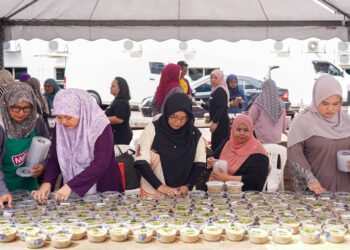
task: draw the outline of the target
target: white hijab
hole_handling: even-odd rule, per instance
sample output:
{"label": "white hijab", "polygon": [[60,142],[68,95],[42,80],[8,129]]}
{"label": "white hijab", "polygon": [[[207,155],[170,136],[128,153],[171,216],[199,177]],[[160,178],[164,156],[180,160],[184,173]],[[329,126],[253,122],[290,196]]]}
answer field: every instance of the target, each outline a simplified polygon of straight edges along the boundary
{"label": "white hijab", "polygon": [[325,118],[318,112],[317,108],[322,101],[331,96],[336,95],[342,97],[342,91],[341,86],[337,80],[333,77],[328,75],[325,75],[318,78],[315,83],[313,89],[313,99],[311,105],[303,111],[293,120],[288,137],[288,148],[298,143],[306,140],[314,136],[318,136],[330,139],[340,139],[350,137],[350,117],[348,113],[341,110],[331,118]]}

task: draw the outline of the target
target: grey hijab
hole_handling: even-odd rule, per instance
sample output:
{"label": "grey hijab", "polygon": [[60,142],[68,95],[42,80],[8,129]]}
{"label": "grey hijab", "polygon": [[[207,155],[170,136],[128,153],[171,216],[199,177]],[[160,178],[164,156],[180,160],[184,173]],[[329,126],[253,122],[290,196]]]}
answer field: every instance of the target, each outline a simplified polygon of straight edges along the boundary
{"label": "grey hijab", "polygon": [[341,110],[331,118],[325,118],[318,112],[317,108],[322,101],[333,95],[337,95],[342,98],[342,91],[341,86],[335,78],[329,75],[325,75],[318,78],[315,83],[313,89],[313,99],[311,105],[303,111],[294,119],[289,132],[287,145],[290,147],[298,143],[306,140],[314,136],[318,136],[330,139],[340,139],[350,137],[350,117],[348,113]]}
{"label": "grey hijab", "polygon": [[[37,112],[35,97],[31,87],[27,83],[17,82],[16,83],[8,84],[4,93],[0,100],[0,112],[5,128],[4,128],[6,132],[8,137],[13,138],[20,139],[27,138],[32,132],[36,126]],[[24,120],[20,122],[18,122],[12,119],[9,114],[11,106],[24,101],[29,102],[33,106],[31,114]]]}

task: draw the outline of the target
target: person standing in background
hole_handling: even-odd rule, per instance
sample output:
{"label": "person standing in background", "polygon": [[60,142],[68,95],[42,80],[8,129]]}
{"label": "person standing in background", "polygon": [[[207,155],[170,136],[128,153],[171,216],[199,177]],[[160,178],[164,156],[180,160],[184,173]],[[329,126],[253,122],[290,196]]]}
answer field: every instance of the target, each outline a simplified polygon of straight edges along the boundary
{"label": "person standing in background", "polygon": [[114,144],[124,144],[128,145],[131,142],[133,134],[129,124],[130,116],[131,114],[129,102],[130,98],[130,93],[129,88],[127,82],[124,78],[120,77],[115,77],[111,84],[111,93],[115,98],[111,104],[105,112],[106,115],[111,123],[114,137]]}
{"label": "person standing in background", "polygon": [[25,73],[21,73],[19,79],[20,82],[26,82],[27,84],[28,79],[32,78],[31,77],[31,75],[26,72]]}
{"label": "person standing in background", "polygon": [[180,83],[181,88],[182,87],[185,94],[191,97],[192,95],[192,91],[189,82],[185,77],[188,72],[188,64],[184,61],[180,61],[176,63],[181,67]]}
{"label": "person standing in background", "polygon": [[164,68],[161,73],[160,82],[157,88],[156,93],[152,102],[152,116],[155,116],[159,114],[163,113],[164,106],[167,99],[172,95],[176,93],[183,93],[183,89],[180,85],[180,75],[181,69],[179,65],[173,64],[169,64],[164,67]]}
{"label": "person standing in background", "polygon": [[213,151],[229,136],[230,123],[227,110],[228,108],[228,104],[229,92],[226,84],[224,80],[224,75],[222,71],[217,69],[211,73],[210,78],[210,82],[212,86],[211,94],[209,100],[209,106],[205,104],[201,104],[201,107],[209,111],[210,121],[211,121],[210,130],[212,134],[211,139],[211,147]]}
{"label": "person standing in background", "polygon": [[270,143],[279,144],[281,140],[282,133],[285,133],[287,129],[286,111],[285,110],[284,103],[280,100],[278,88],[273,80],[269,79],[262,84],[262,91],[254,101],[254,102],[249,110],[249,115],[252,119],[254,126],[257,139],[264,143]]}
{"label": "person standing in background", "polygon": [[53,108],[53,103],[55,96],[57,93],[57,92],[61,90],[61,89],[55,80],[51,78],[50,78],[46,80],[45,79],[44,86],[44,91],[45,91],[44,95],[48,101],[49,107],[51,111]]}
{"label": "person standing in background", "polygon": [[229,99],[229,107],[228,112],[231,113],[235,114],[240,113],[245,110],[248,104],[248,101],[244,91],[238,86],[238,79],[236,75],[232,74],[231,74],[227,77],[226,82],[230,94]]}
{"label": "person standing in background", "polygon": [[15,81],[10,72],[6,70],[0,70],[0,97],[2,96],[3,92],[4,92],[7,85],[8,84],[15,82]]}

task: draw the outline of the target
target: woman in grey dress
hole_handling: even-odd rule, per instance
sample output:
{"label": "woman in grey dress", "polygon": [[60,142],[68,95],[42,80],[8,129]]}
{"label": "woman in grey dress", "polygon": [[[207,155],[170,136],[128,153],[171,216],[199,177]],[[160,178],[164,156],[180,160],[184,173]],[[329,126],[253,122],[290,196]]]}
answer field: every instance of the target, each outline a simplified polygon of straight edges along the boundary
{"label": "woman in grey dress", "polygon": [[293,120],[288,137],[288,165],[291,170],[293,184],[295,191],[301,191],[310,190],[316,194],[320,194],[326,191],[350,191],[350,173],[340,172],[337,168],[337,151],[345,149],[350,149],[350,117],[347,112],[341,111],[342,97],[342,90],[338,81],[331,76],[325,75],[316,80],[313,90],[313,100],[310,106],[303,111]]}

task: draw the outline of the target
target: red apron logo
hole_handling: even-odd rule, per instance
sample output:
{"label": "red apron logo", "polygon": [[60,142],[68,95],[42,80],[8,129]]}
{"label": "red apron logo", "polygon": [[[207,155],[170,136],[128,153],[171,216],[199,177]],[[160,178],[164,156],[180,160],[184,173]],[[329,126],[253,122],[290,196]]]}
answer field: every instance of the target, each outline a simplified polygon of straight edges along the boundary
{"label": "red apron logo", "polygon": [[12,156],[12,161],[15,166],[19,166],[23,164],[25,162],[27,154],[28,154],[28,150],[18,155]]}

